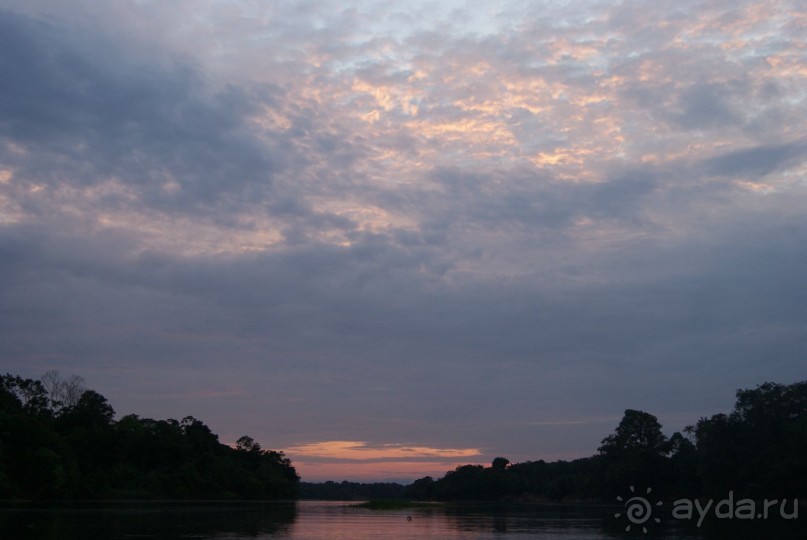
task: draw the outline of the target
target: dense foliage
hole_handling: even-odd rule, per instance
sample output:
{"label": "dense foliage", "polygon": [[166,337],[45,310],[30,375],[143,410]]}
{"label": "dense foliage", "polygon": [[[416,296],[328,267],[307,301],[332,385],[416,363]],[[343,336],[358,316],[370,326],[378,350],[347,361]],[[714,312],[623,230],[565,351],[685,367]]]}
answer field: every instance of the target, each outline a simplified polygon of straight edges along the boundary
{"label": "dense foliage", "polygon": [[463,465],[437,479],[425,477],[408,486],[391,483],[362,484],[350,482],[300,483],[293,465],[281,452],[264,450],[249,436],[240,437],[235,448],[222,444],[205,424],[194,418],[155,420],[128,414],[116,421],[113,408],[100,393],[85,389],[81,378],[64,379],[50,372],[39,381],[8,375],[0,377],[0,498],[114,498],[247,499],[308,498],[350,500],[365,499],[492,500],[548,501],[611,500],[630,486],[651,486],[657,497],[723,496],[732,490],[737,497],[804,498],[807,494],[807,381],[789,385],[766,383],[755,389],[738,391],[734,412],[707,417],[668,438],[654,415],[628,409],[613,434],[604,438],[596,455],[572,461],[512,463],[499,456],[489,466]]}
{"label": "dense foliage", "polygon": [[0,376],[0,498],[83,498],[274,499],[295,497],[299,478],[289,459],[280,452],[264,450],[249,437],[242,437],[235,448],[222,444],[204,423],[190,416],[180,420],[156,420],[130,415],[114,420],[115,412],[103,395],[83,388],[83,381],[75,378],[63,380],[51,372],[41,382],[10,375]]}
{"label": "dense foliage", "polygon": [[417,499],[452,500],[520,500],[545,501],[600,500],[611,501],[630,486],[652,487],[655,496],[664,498],[707,496],[724,496],[731,490],[739,498],[790,498],[807,496],[807,381],[789,385],[766,383],[755,389],[738,391],[735,409],[731,414],[717,414],[666,438],[656,416],[640,411],[628,410],[613,434],[603,439],[597,455],[568,462],[533,461],[511,465],[505,458],[496,458],[490,466],[468,465],[459,467],[437,480],[430,477],[421,478],[407,488],[406,496]]}
{"label": "dense foliage", "polygon": [[405,489],[404,485],[396,483],[361,483],[344,481],[340,482],[328,481],[321,483],[315,483],[301,482],[299,488],[299,498],[304,499],[329,500],[394,500],[403,498]]}

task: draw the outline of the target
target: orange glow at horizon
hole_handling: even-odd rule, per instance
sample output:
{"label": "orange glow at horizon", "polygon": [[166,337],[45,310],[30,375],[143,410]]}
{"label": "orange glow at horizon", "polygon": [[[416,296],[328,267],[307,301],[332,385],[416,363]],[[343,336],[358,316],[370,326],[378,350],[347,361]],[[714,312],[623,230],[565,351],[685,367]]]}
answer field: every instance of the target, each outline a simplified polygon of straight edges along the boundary
{"label": "orange glow at horizon", "polygon": [[402,458],[425,458],[429,457],[452,458],[471,457],[480,455],[479,449],[447,449],[389,444],[374,446],[369,446],[363,441],[324,441],[288,448],[289,453],[310,457],[352,460],[372,460]]}
{"label": "orange glow at horizon", "polygon": [[408,446],[400,444],[387,444],[373,445],[360,441],[324,441],[287,448],[286,453],[292,460],[297,471],[305,481],[316,481],[349,479],[353,481],[381,481],[393,478],[414,480],[427,476],[439,477],[459,466],[478,462],[481,455],[480,449],[470,448],[434,448],[422,446]]}

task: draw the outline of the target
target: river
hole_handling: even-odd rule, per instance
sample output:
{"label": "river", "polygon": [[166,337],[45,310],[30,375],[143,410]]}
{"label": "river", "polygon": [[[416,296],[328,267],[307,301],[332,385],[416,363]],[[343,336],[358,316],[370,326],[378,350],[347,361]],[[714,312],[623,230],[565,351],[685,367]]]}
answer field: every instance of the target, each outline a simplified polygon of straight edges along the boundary
{"label": "river", "polygon": [[720,528],[701,527],[667,518],[657,523],[653,519],[641,524],[630,523],[624,515],[616,517],[619,507],[575,505],[440,505],[399,510],[371,510],[357,507],[351,502],[298,501],[294,502],[94,502],[46,504],[0,503],[0,538],[17,540],[172,539],[201,539],[205,538],[314,540],[341,539],[361,540],[385,538],[406,540],[453,539],[482,540],[521,538],[541,538],[551,540],[596,540],[620,538],[652,538],[697,540],[725,538],[802,539],[807,537],[794,527],[807,521],[785,523],[737,522],[722,524]]}

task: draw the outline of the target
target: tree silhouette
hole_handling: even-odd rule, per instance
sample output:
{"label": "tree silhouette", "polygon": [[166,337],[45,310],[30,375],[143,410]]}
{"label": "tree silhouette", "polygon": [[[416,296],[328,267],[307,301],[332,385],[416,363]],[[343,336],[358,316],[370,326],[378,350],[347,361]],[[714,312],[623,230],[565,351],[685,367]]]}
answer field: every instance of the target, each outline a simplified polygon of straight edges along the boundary
{"label": "tree silhouette", "polygon": [[253,438],[246,435],[242,435],[237,441],[236,444],[236,449],[243,452],[258,453],[261,451],[261,447]]}
{"label": "tree silhouette", "polygon": [[85,380],[79,376],[73,375],[66,379],[62,378],[60,374],[57,370],[49,370],[40,379],[45,389],[50,397],[51,408],[57,411],[63,408],[75,406],[86,389]]}
{"label": "tree silhouette", "polygon": [[259,444],[250,438],[245,439],[251,451],[240,451],[220,443],[217,436],[201,421],[189,415],[181,420],[155,420],[128,414],[116,422],[114,410],[105,397],[92,390],[84,390],[76,400],[64,389],[79,388],[80,378],[69,379],[67,384],[55,371],[45,375],[46,383],[10,375],[0,376],[0,498],[52,499],[57,498],[151,498],[252,499],[294,498],[299,479],[291,462],[283,453],[261,449]]}
{"label": "tree silhouette", "polygon": [[636,410],[628,409],[616,429],[615,433],[603,439],[602,444],[598,450],[604,455],[618,455],[638,451],[645,451],[661,454],[664,450],[666,439],[661,430],[661,426],[656,417],[648,413]]}

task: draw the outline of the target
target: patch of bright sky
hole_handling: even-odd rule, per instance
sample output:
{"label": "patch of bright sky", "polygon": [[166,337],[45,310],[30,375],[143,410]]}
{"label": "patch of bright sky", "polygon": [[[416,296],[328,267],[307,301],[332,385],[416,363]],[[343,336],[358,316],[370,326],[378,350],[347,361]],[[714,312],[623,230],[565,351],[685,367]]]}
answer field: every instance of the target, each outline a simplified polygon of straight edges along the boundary
{"label": "patch of bright sky", "polygon": [[454,35],[469,35],[480,37],[499,33],[518,20],[523,16],[526,2],[499,2],[464,0],[435,1],[429,0],[416,0],[405,3],[399,3],[390,9],[390,2],[366,2],[370,10],[386,12],[392,14],[378,24],[364,30],[374,35],[390,37],[401,40],[413,34],[437,31],[449,31]]}
{"label": "patch of bright sky", "polygon": [[[425,0],[415,0],[405,3],[392,3],[384,1],[363,1],[351,3],[346,8],[344,3],[331,6],[331,11],[323,11],[313,26],[318,29],[328,28],[334,19],[347,10],[355,10],[355,18],[358,25],[349,41],[352,46],[359,46],[380,40],[402,44],[414,36],[421,34],[437,33],[443,35],[448,34],[454,37],[471,37],[478,39],[502,33],[515,26],[524,18],[527,2],[499,2],[464,0],[437,1]],[[402,47],[388,48],[368,48],[365,53],[335,60],[331,66],[335,71],[349,71],[378,60],[392,61],[402,69],[408,68],[408,59]]]}

